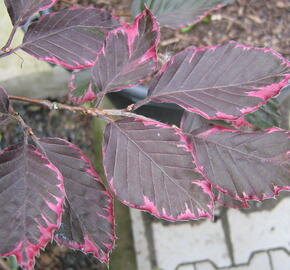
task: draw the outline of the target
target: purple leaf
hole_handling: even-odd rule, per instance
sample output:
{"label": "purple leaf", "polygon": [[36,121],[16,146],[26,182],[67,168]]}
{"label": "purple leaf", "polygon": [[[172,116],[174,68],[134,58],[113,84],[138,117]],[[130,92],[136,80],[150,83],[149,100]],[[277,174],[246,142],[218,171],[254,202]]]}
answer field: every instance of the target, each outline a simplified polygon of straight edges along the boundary
{"label": "purple leaf", "polygon": [[0,256],[5,256],[16,255],[19,264],[31,270],[34,264],[34,257],[39,254],[39,250],[45,247],[48,242],[52,239],[52,232],[60,226],[64,193],[63,181],[62,176],[56,167],[45,157],[31,145],[23,144],[18,144],[6,148],[0,155],[0,194],[1,214],[0,231],[1,235],[0,240]]}
{"label": "purple leaf", "polygon": [[239,200],[261,200],[273,197],[278,194],[280,190],[290,190],[290,132],[281,130],[277,128],[272,128],[264,131],[246,132],[235,130],[231,130],[219,127],[215,127],[196,135],[191,136],[192,144],[195,151],[197,166],[214,186],[221,191]]}
{"label": "purple leaf", "polygon": [[153,121],[148,122],[126,118],[107,125],[104,136],[104,165],[108,181],[112,189],[119,199],[125,204],[131,207],[146,210],[157,217],[173,221],[182,220],[197,219],[203,217],[211,217],[213,208],[213,199],[210,185],[196,169],[193,158],[186,142],[186,139],[179,129],[171,127],[161,123]]}
{"label": "purple leaf", "polygon": [[219,126],[227,128],[233,128],[233,126],[238,126],[236,122],[239,121],[238,125],[239,124],[244,124],[247,122],[244,120],[239,119],[237,120],[209,120],[204,118],[198,114],[187,111],[184,111],[180,123],[180,127],[183,133],[193,135],[201,133],[204,131],[208,130],[210,128],[215,126]]}
{"label": "purple leaf", "polygon": [[[180,127],[181,125],[181,130],[185,133],[191,133],[193,136],[211,128],[213,126],[210,122],[199,115],[191,112],[185,111],[182,117]],[[214,188],[213,187],[213,192],[215,199],[216,202],[223,206],[233,208],[248,208],[248,206],[246,202],[245,201],[237,200],[230,196]]]}
{"label": "purple leaf", "polygon": [[107,33],[113,29],[119,27],[119,22],[106,11],[101,9],[75,7],[73,8],[42,16],[39,21],[32,24],[29,28],[24,37],[23,43],[21,47],[23,50],[41,60],[59,64],[72,69],[78,68],[78,69],[92,66],[96,58],[97,54],[102,47]]}
{"label": "purple leaf", "polygon": [[133,26],[124,26],[123,28],[117,29],[111,32],[108,37],[105,45],[98,55],[96,62],[92,70],[92,78],[98,90],[101,91],[100,95],[103,95],[109,92],[115,92],[136,85],[142,81],[156,69],[157,60],[156,49],[159,39],[159,29],[156,20],[148,9],[147,9],[136,18]]}
{"label": "purple leaf", "polygon": [[208,119],[224,119],[233,120],[238,118],[242,115],[255,111],[271,97],[279,93],[280,89],[287,84],[290,77],[289,69],[290,63],[284,59],[277,53],[268,49],[262,49],[249,47],[233,42],[224,45],[215,47],[206,47],[198,49],[194,47],[188,48],[175,56],[165,64],[159,74],[151,84],[149,90],[148,97],[148,101],[176,103],[185,109],[199,114]]}
{"label": "purple leaf", "polygon": [[185,110],[181,118],[180,127],[183,133],[190,133],[194,131],[198,131],[197,132],[204,129],[208,129],[211,125],[209,121],[197,114],[186,111]]}
{"label": "purple leaf", "polygon": [[65,190],[67,195],[65,211],[62,220],[61,228],[56,232],[56,240],[59,244],[63,244],[83,251],[93,253],[97,258],[103,262],[108,262],[108,253],[112,250],[115,238],[114,231],[113,205],[111,196],[104,186],[101,180],[94,170],[91,163],[84,155],[78,147],[62,139],[56,138],[42,138],[40,143],[49,159],[58,166],[59,170],[63,174]]}
{"label": "purple leaf", "polygon": [[29,18],[35,13],[42,10],[46,10],[57,2],[57,0],[4,0],[6,6],[12,22],[14,26],[20,26],[26,23]]}
{"label": "purple leaf", "polygon": [[156,1],[152,0],[134,0],[132,7],[132,14],[136,15],[143,10],[144,4],[151,9],[153,13],[157,18],[158,22],[163,26],[167,26],[175,29],[191,25],[196,23],[202,20],[208,13],[212,11],[220,8],[234,1],[232,0],[169,0],[160,0]]}
{"label": "purple leaf", "polygon": [[71,91],[69,95],[70,100],[76,103],[81,104],[85,103],[86,102],[91,101],[97,98],[97,94],[98,90],[95,85],[92,81],[91,76],[91,68],[87,68],[89,69],[78,70],[74,70],[71,75],[70,84],[69,82],[69,87]]}
{"label": "purple leaf", "polygon": [[246,201],[240,200],[235,199],[227,194],[224,193],[216,189],[214,189],[213,192],[215,196],[215,201],[219,203],[222,206],[230,208],[237,208],[235,209],[244,208],[249,208],[249,207]]}

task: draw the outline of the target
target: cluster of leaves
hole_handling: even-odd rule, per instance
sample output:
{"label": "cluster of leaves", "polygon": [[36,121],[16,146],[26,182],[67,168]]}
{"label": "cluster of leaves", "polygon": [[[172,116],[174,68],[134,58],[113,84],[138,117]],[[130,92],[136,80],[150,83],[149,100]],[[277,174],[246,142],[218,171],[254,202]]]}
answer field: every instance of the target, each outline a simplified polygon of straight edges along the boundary
{"label": "cluster of leaves", "polygon": [[[174,221],[213,217],[215,203],[230,207],[248,207],[248,200],[261,200],[275,197],[281,190],[290,190],[290,132],[273,126],[275,121],[268,123],[268,129],[242,131],[241,126],[253,127],[256,118],[260,118],[273,107],[274,101],[269,99],[277,95],[288,82],[290,63],[273,50],[249,47],[233,42],[223,45],[202,48],[190,47],[174,56],[153,76],[157,68],[156,50],[159,40],[159,24],[174,27],[184,26],[197,22],[211,10],[231,2],[226,0],[204,1],[195,0],[187,1],[138,1],[133,4],[133,14],[139,13],[132,25],[120,21],[103,9],[75,7],[43,16],[29,26],[22,44],[12,50],[7,45],[2,50],[1,57],[21,49],[39,59],[74,69],[70,84],[72,101],[79,103],[103,98],[107,93],[119,91],[138,84],[153,74],[147,97],[140,102],[118,112],[120,119],[113,119],[104,111],[98,115],[108,121],[104,134],[103,151],[103,162],[109,187],[119,200],[128,206],[148,211],[159,218]],[[14,254],[21,265],[29,269],[33,267],[35,255],[53,238],[59,243],[94,254],[100,261],[107,262],[115,241],[113,207],[113,199],[89,161],[78,147],[63,139],[57,138],[37,138],[32,131],[14,111],[6,91],[0,87],[0,124],[3,125],[12,118],[17,119],[24,127],[24,141],[6,148],[0,155],[0,192],[1,218],[0,256],[8,256]],[[174,103],[186,109],[179,128],[131,113],[137,108],[149,102]],[[57,0],[25,1],[4,0],[15,29],[26,23],[29,17],[36,12],[52,6]],[[80,85],[79,81],[83,68],[90,74],[88,82]],[[227,121],[228,128],[213,124],[213,120]],[[177,5],[183,16],[176,12]],[[100,111],[90,109],[87,113]]]}

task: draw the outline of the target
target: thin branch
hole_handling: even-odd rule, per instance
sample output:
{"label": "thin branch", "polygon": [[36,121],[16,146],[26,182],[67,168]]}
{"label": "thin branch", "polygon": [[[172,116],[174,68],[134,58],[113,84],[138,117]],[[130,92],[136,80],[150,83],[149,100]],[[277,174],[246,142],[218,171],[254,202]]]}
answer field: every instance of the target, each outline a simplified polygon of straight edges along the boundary
{"label": "thin branch", "polygon": [[25,102],[27,102],[41,105],[50,108],[48,109],[53,109],[53,103],[47,100],[42,100],[30,98],[27,97],[17,96],[10,95],[9,98],[9,99],[14,100]]}
{"label": "thin branch", "polygon": [[18,27],[17,25],[14,25],[12,30],[9,36],[8,40],[4,46],[3,46],[1,50],[4,52],[6,52],[9,48],[12,42],[15,35],[16,31]]}
{"label": "thin branch", "polygon": [[71,2],[67,0],[59,0],[65,4],[72,6],[76,4],[73,2]]}
{"label": "thin branch", "polygon": [[105,96],[106,95],[101,95],[103,96],[99,97],[95,106],[97,108],[99,108],[101,105]]}
{"label": "thin branch", "polygon": [[19,122],[23,129],[24,133],[24,141],[27,145],[28,141],[29,136],[30,137],[34,140],[32,141],[38,142],[38,139],[34,133],[31,127],[27,125],[23,119],[18,113],[13,110],[13,108],[10,108],[11,112],[10,116]]}
{"label": "thin branch", "polygon": [[46,156],[47,156],[45,150],[41,144],[40,145],[39,139],[34,133],[31,127],[27,125],[22,117],[16,112],[15,112],[13,108],[11,108],[11,117],[18,121],[21,126],[22,126],[24,133],[24,143],[27,144],[28,144],[28,138],[30,137],[33,141],[38,147],[41,152]]}
{"label": "thin branch", "polygon": [[116,13],[118,14],[114,14],[114,16],[121,17],[131,17],[131,14],[127,13]]}
{"label": "thin branch", "polygon": [[149,98],[145,98],[147,99],[144,99],[140,101],[135,104],[133,104],[128,107],[130,109],[127,111],[133,111],[146,104],[150,102],[151,100]]}
{"label": "thin branch", "polygon": [[19,49],[21,48],[19,47],[15,47],[17,48],[6,48],[4,51],[0,50],[0,58],[7,56],[14,53]]}
{"label": "thin branch", "polygon": [[103,110],[106,114],[115,116],[130,117],[135,118],[146,121],[153,121],[153,119],[137,114],[130,112],[129,112],[125,110],[109,109],[105,109],[107,110]]}
{"label": "thin branch", "polygon": [[[15,100],[23,102],[27,102],[36,104],[47,107],[47,108],[51,110],[55,110],[59,109],[62,110],[66,110],[74,112],[80,112],[85,114],[88,115],[96,116],[102,118],[107,121],[113,121],[116,119],[115,118],[111,116],[131,117],[139,119],[146,121],[152,121],[152,119],[133,113],[128,111],[128,109],[122,110],[103,109],[97,108],[91,108],[87,109],[83,107],[79,106],[73,106],[61,103],[56,102],[52,102],[48,100],[42,100],[24,97],[10,95],[9,98],[11,100]],[[131,105],[130,108],[131,108],[135,105]]]}

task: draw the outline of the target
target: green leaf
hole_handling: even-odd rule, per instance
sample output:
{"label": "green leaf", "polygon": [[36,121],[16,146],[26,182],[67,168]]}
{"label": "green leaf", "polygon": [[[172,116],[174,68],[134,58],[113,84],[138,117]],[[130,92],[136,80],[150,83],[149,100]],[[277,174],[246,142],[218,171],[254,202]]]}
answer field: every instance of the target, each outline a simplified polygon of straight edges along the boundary
{"label": "green leaf", "polygon": [[279,127],[281,126],[282,118],[281,119],[281,114],[279,108],[279,101],[275,98],[271,98],[266,104],[262,106],[256,111],[245,116],[245,119],[250,123],[256,127],[260,129],[264,129],[269,128],[274,126]]}
{"label": "green leaf", "polygon": [[212,11],[222,7],[235,1],[233,0],[169,0],[134,0],[132,4],[131,10],[132,16],[137,16],[144,8],[144,6],[148,7],[156,17],[158,21],[161,26],[165,26],[176,29],[186,27],[199,22]]}

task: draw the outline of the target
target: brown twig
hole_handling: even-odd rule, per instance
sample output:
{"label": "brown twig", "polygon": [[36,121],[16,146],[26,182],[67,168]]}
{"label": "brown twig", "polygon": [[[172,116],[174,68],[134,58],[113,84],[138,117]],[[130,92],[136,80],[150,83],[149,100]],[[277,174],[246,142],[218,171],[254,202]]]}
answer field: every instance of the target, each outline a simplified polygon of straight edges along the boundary
{"label": "brown twig", "polygon": [[107,109],[103,111],[105,112],[105,113],[109,115],[117,116],[128,117],[136,118],[144,121],[153,121],[153,119],[137,114],[124,110],[108,109]]}
{"label": "brown twig", "polygon": [[173,37],[175,38],[171,38],[160,42],[159,44],[161,47],[165,47],[172,44],[177,43],[181,40],[180,39],[179,37]]}
{"label": "brown twig", "polygon": [[11,106],[9,109],[10,113],[10,117],[14,119],[19,122],[22,127],[24,131],[24,140],[26,144],[28,142],[28,138],[30,137],[35,141],[39,140],[38,139],[35,135],[31,127],[26,124],[24,120],[18,113],[19,112],[14,111],[13,107]]}
{"label": "brown twig", "polygon": [[[126,110],[99,109],[101,108],[91,108],[87,109],[83,107],[79,106],[73,106],[61,103],[56,102],[52,102],[48,100],[43,100],[30,98],[26,97],[16,96],[10,95],[9,98],[10,100],[14,100],[23,102],[27,102],[44,106],[50,109],[51,110],[56,110],[58,109],[63,110],[67,110],[73,112],[79,112],[83,113],[87,115],[90,115],[102,118],[105,120],[110,122],[115,120],[114,116],[132,117],[146,121],[152,121],[152,119],[133,113],[125,109]],[[140,101],[139,103],[135,104],[139,107],[142,105]],[[136,108],[132,104],[130,108]],[[144,104],[148,102],[148,101],[144,103]]]}
{"label": "brown twig", "polygon": [[227,20],[233,24],[234,24],[238,25],[241,29],[246,30],[248,29],[241,23],[236,20],[236,19],[226,15],[223,15],[222,18],[223,19]]}
{"label": "brown twig", "polygon": [[73,2],[68,1],[70,0],[61,0],[59,1],[65,3],[63,4],[71,5],[72,6],[76,4]]}
{"label": "brown twig", "polygon": [[30,98],[27,97],[17,96],[10,95],[9,98],[9,99],[14,100],[25,102],[27,102],[41,105],[50,108],[48,109],[52,109],[53,103],[47,100],[42,100]]}
{"label": "brown twig", "polygon": [[133,111],[142,106],[150,102],[151,101],[147,98],[148,99],[144,99],[140,101],[135,104],[133,104],[127,107],[130,108],[130,111]]}
{"label": "brown twig", "polygon": [[3,50],[2,48],[0,51],[0,58],[7,56],[14,53],[19,49],[21,48],[19,46],[15,48],[7,48]]}
{"label": "brown twig", "polygon": [[9,48],[12,42],[18,27],[17,25],[14,25],[12,30],[9,36],[8,40],[4,46],[3,46],[1,50],[4,52],[10,51],[9,50]]}
{"label": "brown twig", "polygon": [[114,16],[121,17],[131,17],[131,14],[127,13],[116,13],[118,14],[114,14]]}

